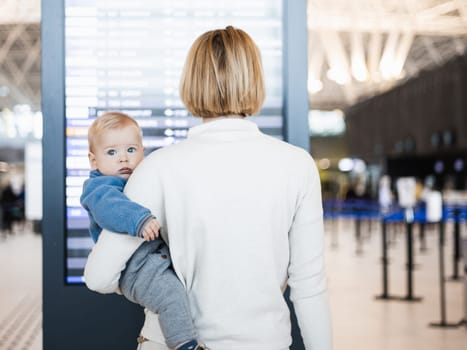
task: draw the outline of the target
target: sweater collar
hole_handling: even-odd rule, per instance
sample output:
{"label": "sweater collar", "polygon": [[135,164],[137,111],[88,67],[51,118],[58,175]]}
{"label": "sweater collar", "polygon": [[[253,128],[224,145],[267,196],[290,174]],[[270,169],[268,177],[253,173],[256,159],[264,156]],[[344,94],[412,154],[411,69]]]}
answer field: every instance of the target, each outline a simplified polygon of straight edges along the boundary
{"label": "sweater collar", "polygon": [[255,123],[245,119],[241,118],[232,118],[226,117],[226,118],[209,121],[199,125],[190,128],[188,134],[188,138],[196,136],[207,133],[220,132],[230,132],[234,131],[241,132],[259,132],[259,128]]}
{"label": "sweater collar", "polygon": [[99,170],[91,170],[90,173],[90,177],[93,178],[97,177],[102,176],[102,172],[101,174]]}

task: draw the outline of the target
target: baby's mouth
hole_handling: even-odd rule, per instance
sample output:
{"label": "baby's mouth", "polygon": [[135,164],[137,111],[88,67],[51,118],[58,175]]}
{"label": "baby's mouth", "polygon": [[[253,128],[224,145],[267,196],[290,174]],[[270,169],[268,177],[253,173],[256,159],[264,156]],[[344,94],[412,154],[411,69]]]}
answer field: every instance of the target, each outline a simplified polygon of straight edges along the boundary
{"label": "baby's mouth", "polygon": [[125,167],[126,168],[119,169],[119,174],[124,175],[128,175],[132,174],[132,169]]}

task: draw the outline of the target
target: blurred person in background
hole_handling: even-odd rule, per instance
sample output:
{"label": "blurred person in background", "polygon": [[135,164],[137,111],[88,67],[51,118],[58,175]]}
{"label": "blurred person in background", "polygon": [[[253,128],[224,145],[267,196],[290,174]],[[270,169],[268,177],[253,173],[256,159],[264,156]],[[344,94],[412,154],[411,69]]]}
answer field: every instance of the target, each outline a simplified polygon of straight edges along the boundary
{"label": "blurred person in background", "polygon": [[22,221],[24,214],[24,205],[19,194],[14,191],[11,183],[9,183],[2,189],[1,196],[2,222],[2,228],[5,232],[9,233],[13,233],[13,223],[16,221]]}

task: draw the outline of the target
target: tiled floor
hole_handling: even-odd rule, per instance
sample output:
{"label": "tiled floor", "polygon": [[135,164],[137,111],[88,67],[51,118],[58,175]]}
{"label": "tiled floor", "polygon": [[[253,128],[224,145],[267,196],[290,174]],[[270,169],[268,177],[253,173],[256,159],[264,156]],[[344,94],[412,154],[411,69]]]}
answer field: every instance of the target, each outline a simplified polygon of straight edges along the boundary
{"label": "tiled floor", "polygon": [[[428,230],[427,235],[427,251],[421,255],[418,240],[415,245],[416,257],[416,269],[414,273],[414,289],[417,296],[423,297],[422,302],[380,301],[373,298],[382,291],[381,282],[380,248],[381,242],[378,225],[373,225],[371,236],[364,225],[362,232],[364,238],[361,254],[356,254],[356,243],[353,231],[354,225],[347,220],[326,223],[326,253],[335,341],[335,350],[359,349],[357,350],[467,350],[467,328],[447,329],[432,328],[428,326],[431,321],[440,321],[438,271],[437,232]],[[41,350],[41,237],[26,230],[7,237],[0,235],[0,350]],[[390,249],[390,290],[391,294],[406,295],[405,246],[404,235],[401,229]],[[459,321],[463,317],[463,281],[446,283],[448,321]],[[449,276],[452,271],[452,248],[451,227],[447,227],[446,271]]]}
{"label": "tiled floor", "polygon": [[32,233],[29,228],[8,236],[0,234],[0,350],[38,350],[42,349],[41,315],[42,299],[41,287],[42,271],[41,261],[42,257],[41,246],[42,242],[41,236]]}
{"label": "tiled floor", "polygon": [[[375,300],[375,296],[382,293],[381,249],[380,227],[377,223],[373,225],[371,236],[364,225],[361,233],[364,237],[361,254],[356,253],[357,247],[355,239],[353,223],[347,220],[340,220],[334,223],[327,223],[327,265],[336,350],[352,349],[405,350],[463,350],[467,349],[467,328],[448,329],[432,328],[427,325],[431,322],[440,320],[438,265],[437,231],[427,230],[427,251],[421,255],[419,240],[415,242],[414,296],[424,297],[420,302],[386,301]],[[406,285],[406,250],[404,228],[401,226],[389,251],[390,262],[389,269],[389,288],[390,294],[405,296],[407,292]],[[446,287],[448,321],[460,321],[463,317],[463,281],[458,282],[447,282]],[[447,275],[452,273],[452,242],[451,238],[452,227],[448,226],[446,231],[448,238],[445,250]],[[414,228],[414,235],[418,239],[418,227]],[[338,245],[334,247],[337,238]]]}

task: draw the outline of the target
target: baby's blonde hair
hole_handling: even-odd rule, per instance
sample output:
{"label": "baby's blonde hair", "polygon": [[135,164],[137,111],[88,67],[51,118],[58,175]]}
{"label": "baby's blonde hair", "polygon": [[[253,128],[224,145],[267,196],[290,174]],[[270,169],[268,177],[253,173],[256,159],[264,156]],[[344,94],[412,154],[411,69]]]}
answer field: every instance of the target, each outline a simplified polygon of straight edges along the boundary
{"label": "baby's blonde hair", "polygon": [[110,111],[112,112],[107,112],[95,119],[91,125],[88,131],[88,142],[90,151],[93,152],[94,145],[97,137],[107,130],[116,129],[128,126],[133,126],[137,127],[140,131],[141,137],[142,138],[141,130],[137,122],[127,114],[114,111]]}

